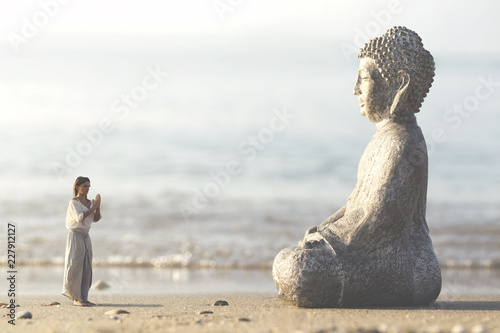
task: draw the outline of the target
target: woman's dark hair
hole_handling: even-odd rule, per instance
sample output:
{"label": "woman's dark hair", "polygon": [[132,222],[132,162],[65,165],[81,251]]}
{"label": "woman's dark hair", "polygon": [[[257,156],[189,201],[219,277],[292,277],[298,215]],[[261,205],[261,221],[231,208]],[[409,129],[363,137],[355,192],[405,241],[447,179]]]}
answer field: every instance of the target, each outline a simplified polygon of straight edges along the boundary
{"label": "woman's dark hair", "polygon": [[86,177],[79,176],[76,180],[73,187],[73,192],[75,197],[77,196],[78,192],[78,191],[77,187],[80,186],[86,182],[89,182],[90,184],[90,179]]}

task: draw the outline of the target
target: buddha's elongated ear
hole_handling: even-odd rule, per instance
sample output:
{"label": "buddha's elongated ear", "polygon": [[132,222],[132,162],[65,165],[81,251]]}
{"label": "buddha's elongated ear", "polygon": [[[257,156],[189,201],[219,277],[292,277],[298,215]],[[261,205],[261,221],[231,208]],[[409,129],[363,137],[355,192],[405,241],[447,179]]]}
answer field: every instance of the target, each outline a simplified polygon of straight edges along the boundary
{"label": "buddha's elongated ear", "polygon": [[399,82],[401,82],[390,109],[390,114],[393,118],[403,114],[405,111],[405,104],[407,100],[406,95],[407,97],[408,90],[410,83],[410,75],[406,72],[401,69],[398,73]]}

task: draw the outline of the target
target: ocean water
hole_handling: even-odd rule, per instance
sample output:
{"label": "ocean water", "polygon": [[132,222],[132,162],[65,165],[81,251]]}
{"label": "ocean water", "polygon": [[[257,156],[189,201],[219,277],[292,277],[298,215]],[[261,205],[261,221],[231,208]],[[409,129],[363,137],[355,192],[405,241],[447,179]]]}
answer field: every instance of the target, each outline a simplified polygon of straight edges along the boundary
{"label": "ocean water", "polygon": [[[27,55],[10,58],[0,64],[0,102],[6,114],[0,125],[2,190],[0,194],[0,209],[5,233],[9,222],[16,225],[16,263],[28,266],[62,265],[66,241],[65,214],[75,177],[83,174],[92,180],[91,196],[102,194],[102,220],[91,229],[95,267],[186,269],[245,269],[270,270],[274,256],[283,248],[296,245],[308,228],[317,225],[344,205],[356,182],[357,163],[376,128],[359,113],[356,97],[352,95],[357,62],[343,57],[333,41],[303,41],[299,48],[291,39],[252,48],[244,46],[246,41],[237,41],[231,48],[223,43],[192,46],[186,41],[168,42],[164,49],[146,41],[137,49],[127,44],[40,48]],[[498,128],[500,121],[500,62],[493,56],[468,57],[451,54],[436,54],[436,80],[417,118],[429,145],[429,183],[427,220],[436,252],[443,268],[494,271],[500,270],[500,152]],[[7,263],[6,238],[1,237],[0,264]]]}

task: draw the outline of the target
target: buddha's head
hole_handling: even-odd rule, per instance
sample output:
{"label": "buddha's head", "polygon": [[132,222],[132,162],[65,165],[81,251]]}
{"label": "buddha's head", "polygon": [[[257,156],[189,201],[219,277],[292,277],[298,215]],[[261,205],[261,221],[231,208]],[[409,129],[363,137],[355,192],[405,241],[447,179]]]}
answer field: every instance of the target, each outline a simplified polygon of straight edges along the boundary
{"label": "buddha's head", "polygon": [[424,49],[421,39],[416,33],[404,27],[395,27],[390,29],[382,36],[369,41],[360,51],[358,57],[360,61],[357,80],[354,90],[354,94],[359,96],[358,100],[361,108],[361,113],[371,121],[377,123],[387,118],[407,117],[419,111],[420,107],[432,84],[434,75],[434,60],[430,53]]}

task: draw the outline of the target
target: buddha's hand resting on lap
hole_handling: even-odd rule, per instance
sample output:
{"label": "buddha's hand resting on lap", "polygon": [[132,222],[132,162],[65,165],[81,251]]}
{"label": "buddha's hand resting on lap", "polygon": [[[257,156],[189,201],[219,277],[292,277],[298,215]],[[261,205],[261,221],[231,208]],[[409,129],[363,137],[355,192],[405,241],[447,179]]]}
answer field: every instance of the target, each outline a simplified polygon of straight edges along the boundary
{"label": "buddha's hand resting on lap", "polygon": [[307,230],[302,241],[301,242],[316,240],[319,240],[321,236],[318,232],[318,227],[316,226]]}
{"label": "buddha's hand resting on lap", "polygon": [[327,243],[323,237],[318,231],[318,227],[314,227],[307,230],[303,240],[299,241],[298,246],[298,248],[305,249],[319,249],[332,250],[332,249]]}

